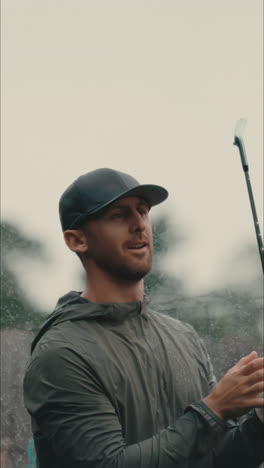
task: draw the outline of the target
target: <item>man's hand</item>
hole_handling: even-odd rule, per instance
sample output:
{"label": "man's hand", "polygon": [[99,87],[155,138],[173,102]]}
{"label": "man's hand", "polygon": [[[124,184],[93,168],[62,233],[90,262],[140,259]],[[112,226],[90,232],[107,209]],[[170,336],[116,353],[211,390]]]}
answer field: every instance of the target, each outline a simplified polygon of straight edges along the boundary
{"label": "man's hand", "polygon": [[231,419],[241,416],[253,408],[264,408],[264,400],[263,396],[259,398],[258,395],[264,391],[264,358],[257,358],[258,354],[254,351],[241,359],[235,366],[231,368],[219,382],[211,393],[203,401],[214,413],[224,420]]}

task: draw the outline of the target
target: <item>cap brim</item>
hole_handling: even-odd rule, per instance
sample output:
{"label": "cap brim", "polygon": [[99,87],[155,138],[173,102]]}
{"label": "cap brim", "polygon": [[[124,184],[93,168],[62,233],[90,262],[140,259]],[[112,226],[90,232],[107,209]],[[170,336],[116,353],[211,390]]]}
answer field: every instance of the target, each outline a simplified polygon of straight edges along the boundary
{"label": "cap brim", "polygon": [[89,216],[98,213],[114,202],[120,199],[127,197],[134,196],[140,197],[147,201],[151,207],[159,204],[166,200],[168,196],[168,191],[164,188],[160,186],[155,185],[151,185],[140,185],[133,188],[117,195],[117,196],[108,201],[88,214],[86,215]]}
{"label": "cap brim", "polygon": [[140,197],[149,202],[150,208],[159,204],[166,200],[168,196],[168,191],[164,188],[160,186],[155,185],[151,185],[139,185],[131,189],[119,194],[115,197],[103,204],[95,208],[95,209],[80,216],[70,228],[70,229],[74,229],[81,225],[82,223],[90,217],[98,213],[106,208],[111,204],[119,199],[127,197],[134,196]]}
{"label": "cap brim", "polygon": [[123,194],[122,195],[117,197],[116,199],[132,196],[136,196],[141,197],[147,201],[151,207],[159,204],[166,200],[168,196],[168,191],[164,188],[160,186],[154,185],[140,185],[136,187],[127,191]]}

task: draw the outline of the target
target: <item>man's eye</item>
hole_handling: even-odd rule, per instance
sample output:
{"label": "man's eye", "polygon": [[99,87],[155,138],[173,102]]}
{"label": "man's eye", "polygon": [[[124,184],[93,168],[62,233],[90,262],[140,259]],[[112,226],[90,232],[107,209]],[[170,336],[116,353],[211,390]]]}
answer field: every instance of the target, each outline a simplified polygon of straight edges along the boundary
{"label": "man's eye", "polygon": [[139,211],[141,215],[147,215],[148,213],[148,209],[146,208],[142,209],[139,210]]}
{"label": "man's eye", "polygon": [[112,220],[113,219],[121,218],[123,215],[123,213],[121,212],[116,212],[118,213],[113,213],[111,216]]}

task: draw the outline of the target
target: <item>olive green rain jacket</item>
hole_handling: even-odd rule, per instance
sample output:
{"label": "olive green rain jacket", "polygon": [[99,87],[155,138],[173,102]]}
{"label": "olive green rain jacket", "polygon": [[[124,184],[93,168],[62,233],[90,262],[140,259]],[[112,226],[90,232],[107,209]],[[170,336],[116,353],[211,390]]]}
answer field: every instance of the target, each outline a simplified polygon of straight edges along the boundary
{"label": "olive green rain jacket", "polygon": [[146,302],[96,304],[81,298],[79,293],[71,292],[59,300],[57,307],[41,329],[32,346],[32,356],[25,377],[24,386],[25,404],[32,418],[32,426],[39,468],[243,468],[255,468],[262,460],[263,426],[253,411],[240,426],[237,422],[224,422],[212,413],[200,400],[208,394],[215,383],[209,358],[202,342],[190,326],[167,316],[152,311]]}

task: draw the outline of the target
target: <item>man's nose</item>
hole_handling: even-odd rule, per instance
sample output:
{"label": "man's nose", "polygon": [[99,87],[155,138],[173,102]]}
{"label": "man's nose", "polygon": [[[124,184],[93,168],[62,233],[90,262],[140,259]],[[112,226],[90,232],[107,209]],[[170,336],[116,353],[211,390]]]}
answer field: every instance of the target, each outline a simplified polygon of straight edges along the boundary
{"label": "man's nose", "polygon": [[131,229],[133,232],[138,231],[136,232],[141,232],[145,230],[146,224],[144,219],[140,213],[136,212],[134,212],[132,217],[131,224]]}

